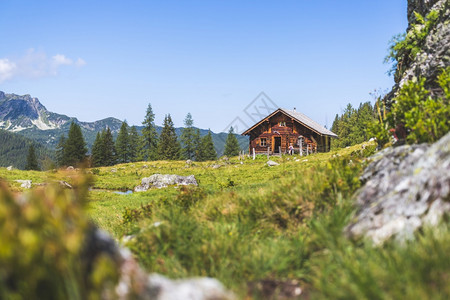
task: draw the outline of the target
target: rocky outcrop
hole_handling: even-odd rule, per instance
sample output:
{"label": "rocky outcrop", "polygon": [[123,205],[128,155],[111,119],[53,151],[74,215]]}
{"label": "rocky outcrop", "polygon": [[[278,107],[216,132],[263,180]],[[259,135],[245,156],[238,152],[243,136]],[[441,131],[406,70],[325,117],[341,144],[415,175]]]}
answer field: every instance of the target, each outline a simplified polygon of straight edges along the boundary
{"label": "rocky outcrop", "polygon": [[391,92],[386,96],[386,100],[390,103],[400,88],[408,81],[414,78],[422,77],[426,77],[426,88],[436,94],[440,94],[441,90],[436,82],[436,78],[440,73],[442,69],[450,66],[450,4],[448,0],[408,0],[408,31],[416,22],[416,18],[413,12],[416,12],[425,17],[432,10],[439,12],[439,17],[420,46],[421,50],[416,56],[403,62],[404,72],[395,77],[396,81]]}
{"label": "rocky outcrop", "polygon": [[415,21],[414,11],[422,15],[423,16],[429,13],[432,8],[439,0],[408,0],[407,15],[408,20],[409,24],[414,23]]}
{"label": "rocky outcrop", "polygon": [[373,161],[366,169],[361,177],[364,184],[356,194],[356,202],[358,209],[355,219],[345,230],[350,237],[357,238],[364,236],[370,239],[376,244],[380,244],[392,236],[401,241],[411,238],[415,230],[425,225],[436,225],[441,219],[444,214],[450,212],[450,133],[449,133],[433,145],[406,145],[395,148],[388,148],[378,153],[372,157]]}
{"label": "rocky outcrop", "polygon": [[164,174],[154,174],[154,175],[142,179],[141,184],[134,189],[135,192],[142,192],[147,190],[153,187],[158,188],[162,188],[167,187],[171,185],[193,185],[197,186],[198,185],[194,175],[187,176],[183,176],[167,174],[163,175]]}

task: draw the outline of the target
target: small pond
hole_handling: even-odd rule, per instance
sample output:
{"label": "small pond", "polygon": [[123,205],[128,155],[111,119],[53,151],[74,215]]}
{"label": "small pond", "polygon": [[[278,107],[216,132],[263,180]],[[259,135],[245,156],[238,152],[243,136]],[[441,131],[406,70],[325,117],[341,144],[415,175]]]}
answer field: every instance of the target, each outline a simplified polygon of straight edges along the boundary
{"label": "small pond", "polygon": [[128,195],[133,193],[133,192],[132,190],[128,190],[126,191],[117,191],[113,192],[116,194],[123,195]]}

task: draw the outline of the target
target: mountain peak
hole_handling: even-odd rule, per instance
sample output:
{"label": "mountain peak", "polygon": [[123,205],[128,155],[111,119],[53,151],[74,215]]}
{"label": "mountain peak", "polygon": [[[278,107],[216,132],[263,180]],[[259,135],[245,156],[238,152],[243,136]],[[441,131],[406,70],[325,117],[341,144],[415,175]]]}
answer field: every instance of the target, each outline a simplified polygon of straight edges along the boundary
{"label": "mountain peak", "polygon": [[12,131],[20,131],[35,126],[41,129],[49,129],[55,126],[49,123],[47,116],[49,113],[43,105],[39,102],[38,98],[34,98],[29,95],[25,95],[7,94],[0,91],[0,128]]}

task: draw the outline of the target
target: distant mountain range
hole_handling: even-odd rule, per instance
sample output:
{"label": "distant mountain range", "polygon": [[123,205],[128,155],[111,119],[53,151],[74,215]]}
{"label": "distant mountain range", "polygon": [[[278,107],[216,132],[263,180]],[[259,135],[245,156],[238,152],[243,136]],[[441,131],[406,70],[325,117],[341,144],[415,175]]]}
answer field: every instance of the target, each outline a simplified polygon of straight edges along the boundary
{"label": "distant mountain range", "polygon": [[35,153],[42,168],[47,168],[51,167],[51,161],[54,157],[54,151],[50,150],[46,147],[39,143],[20,135],[0,129],[0,167],[5,167],[12,166],[19,169],[24,169],[26,165],[29,148],[32,144],[35,148]]}
{"label": "distant mountain range", "polygon": [[[6,94],[0,90],[0,128],[26,137],[46,146],[51,149],[55,149],[61,135],[67,135],[72,121],[80,125],[87,144],[90,150],[95,139],[96,133],[109,127],[114,135],[116,136],[123,121],[112,117],[93,122],[81,122],[76,118],[48,111],[40,102],[37,98],[26,95]],[[227,133],[212,133],[213,140],[216,150],[220,156],[223,152]],[[242,150],[248,150],[248,138],[240,135],[236,135]],[[209,130],[199,129],[202,136],[207,134]],[[176,134],[180,136],[182,128],[176,128]],[[156,126],[159,134],[163,127]],[[137,126],[138,131],[142,130],[143,126]]]}

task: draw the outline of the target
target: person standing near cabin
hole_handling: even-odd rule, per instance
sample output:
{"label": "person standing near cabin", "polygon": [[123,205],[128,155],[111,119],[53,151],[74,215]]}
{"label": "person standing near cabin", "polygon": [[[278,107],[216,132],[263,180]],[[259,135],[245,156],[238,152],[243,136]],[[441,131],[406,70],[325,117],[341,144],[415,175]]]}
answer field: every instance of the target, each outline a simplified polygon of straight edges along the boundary
{"label": "person standing near cabin", "polygon": [[294,146],[293,148],[292,142],[289,146],[288,151],[289,155],[293,155],[294,151]]}

